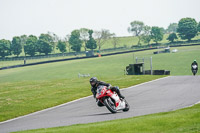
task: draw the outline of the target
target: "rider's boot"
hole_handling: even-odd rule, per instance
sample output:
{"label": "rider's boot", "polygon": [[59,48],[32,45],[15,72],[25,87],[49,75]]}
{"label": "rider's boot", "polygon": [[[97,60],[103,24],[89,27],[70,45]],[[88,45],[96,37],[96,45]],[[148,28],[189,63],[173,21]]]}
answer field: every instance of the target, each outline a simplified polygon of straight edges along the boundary
{"label": "rider's boot", "polygon": [[118,93],[118,96],[123,99],[126,98],[120,93]]}
{"label": "rider's boot", "polygon": [[115,88],[115,92],[117,93],[120,98],[124,99],[125,98],[120,92],[119,87],[112,87]]}

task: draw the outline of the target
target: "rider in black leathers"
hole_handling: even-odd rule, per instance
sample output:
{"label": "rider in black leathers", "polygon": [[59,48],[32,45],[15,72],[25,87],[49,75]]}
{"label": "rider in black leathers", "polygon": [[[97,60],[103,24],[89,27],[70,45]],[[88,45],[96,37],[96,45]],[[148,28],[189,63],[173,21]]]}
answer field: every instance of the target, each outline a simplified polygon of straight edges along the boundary
{"label": "rider in black leathers", "polygon": [[[124,99],[125,98],[120,92],[119,87],[115,86],[117,87],[110,86],[112,85],[101,81],[97,81],[99,80],[95,77],[93,77],[90,79],[91,89],[91,90],[93,94],[94,98],[96,98],[97,88],[99,85],[103,85],[108,87],[108,89],[112,89],[111,90],[116,92],[120,98]],[[101,107],[102,106],[104,105],[99,101],[98,101],[97,105]]]}

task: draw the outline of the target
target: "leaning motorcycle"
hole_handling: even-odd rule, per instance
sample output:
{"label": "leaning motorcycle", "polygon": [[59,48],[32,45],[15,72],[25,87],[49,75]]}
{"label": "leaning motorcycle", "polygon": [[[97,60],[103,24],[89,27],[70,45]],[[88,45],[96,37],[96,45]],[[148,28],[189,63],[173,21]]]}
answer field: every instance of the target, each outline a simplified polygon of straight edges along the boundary
{"label": "leaning motorcycle", "polygon": [[106,106],[108,110],[112,113],[116,113],[117,111],[122,110],[125,112],[129,110],[130,107],[128,103],[125,99],[120,99],[116,92],[114,92],[109,89],[105,86],[100,85],[100,86],[97,87],[97,92],[96,97],[102,104]]}

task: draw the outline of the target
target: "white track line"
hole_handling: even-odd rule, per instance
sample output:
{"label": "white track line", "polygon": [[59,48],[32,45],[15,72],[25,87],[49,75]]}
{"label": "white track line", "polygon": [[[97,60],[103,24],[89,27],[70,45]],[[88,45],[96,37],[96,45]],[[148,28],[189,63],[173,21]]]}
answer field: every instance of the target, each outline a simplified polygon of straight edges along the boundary
{"label": "white track line", "polygon": [[200,104],[200,100],[199,102],[195,103],[196,104]]}
{"label": "white track line", "polygon": [[200,104],[200,101],[197,102],[193,104],[188,106],[189,107],[191,107],[197,104]]}
{"label": "white track line", "polygon": [[[85,97],[75,100],[62,104],[54,107],[52,107],[39,111],[29,114],[22,116],[17,117],[12,119],[1,122],[0,123],[1,124],[2,124],[16,120],[30,116],[43,112],[58,108],[72,103],[82,100],[93,96],[91,95],[86,97]],[[137,85],[122,89],[123,90],[130,89],[134,87],[140,86],[145,84],[154,82],[160,80],[170,77],[172,76],[168,76],[166,77],[157,79],[143,83]]]}
{"label": "white track line", "polygon": [[[200,104],[200,101],[199,101],[195,103],[184,107],[182,108],[188,108],[193,106],[197,104]],[[178,109],[174,109],[173,111],[177,110]]]}
{"label": "white track line", "polygon": [[136,87],[146,84],[151,83],[156,81],[165,79],[170,77],[172,76],[169,76],[165,77],[157,79],[150,81],[149,81],[136,85],[126,88],[125,88],[121,90],[131,89],[135,87]]}

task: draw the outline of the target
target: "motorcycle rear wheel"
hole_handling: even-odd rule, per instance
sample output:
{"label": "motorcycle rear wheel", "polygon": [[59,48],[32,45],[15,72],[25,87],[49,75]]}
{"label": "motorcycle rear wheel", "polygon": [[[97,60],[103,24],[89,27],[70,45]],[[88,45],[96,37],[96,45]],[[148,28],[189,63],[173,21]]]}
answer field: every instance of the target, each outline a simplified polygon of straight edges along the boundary
{"label": "motorcycle rear wheel", "polygon": [[117,111],[115,105],[116,104],[112,102],[111,98],[106,98],[105,100],[104,98],[104,103],[108,110],[112,113],[116,113]]}

